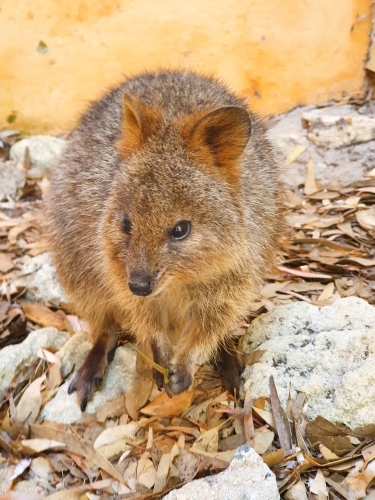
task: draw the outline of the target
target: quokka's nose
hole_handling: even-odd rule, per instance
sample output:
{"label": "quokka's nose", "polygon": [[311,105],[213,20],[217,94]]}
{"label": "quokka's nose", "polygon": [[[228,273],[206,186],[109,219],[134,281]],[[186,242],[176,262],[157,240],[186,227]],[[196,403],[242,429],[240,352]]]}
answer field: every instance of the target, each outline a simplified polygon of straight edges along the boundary
{"label": "quokka's nose", "polygon": [[149,272],[141,271],[136,272],[132,272],[130,276],[128,281],[128,285],[131,292],[136,295],[141,296],[145,296],[149,295],[152,291],[154,287],[152,276]]}

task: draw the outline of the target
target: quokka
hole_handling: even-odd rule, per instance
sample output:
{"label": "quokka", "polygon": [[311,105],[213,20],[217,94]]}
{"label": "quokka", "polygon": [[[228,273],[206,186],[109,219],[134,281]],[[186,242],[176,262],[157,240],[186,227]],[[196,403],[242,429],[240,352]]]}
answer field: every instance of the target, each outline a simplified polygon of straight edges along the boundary
{"label": "quokka", "polygon": [[180,393],[192,385],[195,364],[214,358],[222,360],[225,386],[233,390],[240,382],[239,365],[233,346],[233,331],[248,314],[251,304],[257,299],[263,279],[273,262],[283,226],[283,207],[278,168],[262,122],[248,108],[244,100],[236,96],[217,80],[186,71],[160,71],[131,78],[90,106],[71,135],[69,144],[54,172],[46,202],[47,232],[59,278],[78,314],[89,322],[93,337],[93,347],[71,384],[70,392],[76,389],[83,409],[99,384],[121,336],[133,336],[138,343],[151,345],[155,361],[170,370],[170,380],[164,385],[162,374],[154,372],[156,383],[171,395]]}

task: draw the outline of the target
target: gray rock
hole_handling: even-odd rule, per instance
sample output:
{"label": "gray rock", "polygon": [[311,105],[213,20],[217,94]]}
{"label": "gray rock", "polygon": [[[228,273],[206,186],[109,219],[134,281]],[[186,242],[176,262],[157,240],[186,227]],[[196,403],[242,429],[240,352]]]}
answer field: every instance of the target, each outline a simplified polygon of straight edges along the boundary
{"label": "gray rock", "polygon": [[246,499],[257,500],[276,500],[280,498],[276,482],[275,476],[255,451],[249,445],[243,445],[238,449],[229,466],[226,470],[216,475],[192,481],[188,483],[181,488],[172,491],[162,498],[165,500],[192,500],[204,498],[208,500],[242,500]]}
{"label": "gray rock", "polygon": [[[130,390],[134,381],[136,369],[136,354],[131,348],[124,346],[120,346],[116,351],[114,359],[110,364],[104,377],[102,384],[88,404],[85,411],[87,413],[95,413],[98,407],[106,402],[115,398],[125,391]],[[77,399],[77,395],[74,393],[70,395],[67,393],[70,381],[68,381],[59,388],[55,396],[43,409],[41,415],[41,419],[66,424],[76,423],[82,419],[82,414]],[[62,358],[71,359],[82,357],[83,352],[87,354],[87,345],[84,341],[82,348],[77,349],[77,344],[71,341],[69,346],[72,353],[68,354],[68,349],[64,345],[63,357],[59,351],[58,355]]]}
{"label": "gray rock", "polygon": [[[375,124],[373,104],[357,107],[349,105],[337,106],[328,106],[323,108],[315,109],[311,106],[297,108],[274,119],[268,134],[276,147],[280,163],[283,167],[282,176],[284,183],[289,187],[293,188],[305,183],[307,162],[311,159],[314,166],[315,178],[325,185],[332,183],[342,186],[362,179],[365,173],[375,167]],[[296,145],[308,146],[289,166],[285,161]]]}
{"label": "gray rock", "polygon": [[33,301],[42,302],[50,302],[58,306],[60,302],[66,301],[65,295],[57,279],[55,268],[52,263],[51,254],[47,252],[31,257],[26,256],[23,262],[21,273],[22,277],[15,280],[15,284],[18,286],[26,286],[28,298]]}
{"label": "gray rock", "polygon": [[19,198],[22,192],[21,191],[25,184],[25,174],[21,171],[17,169],[15,165],[10,162],[0,162],[0,201],[6,200],[9,198],[15,200]]}
{"label": "gray rock", "polygon": [[69,338],[69,334],[65,332],[58,332],[57,328],[49,327],[36,330],[30,333],[26,339],[20,344],[5,346],[0,352],[0,391],[7,388],[17,374],[31,366],[37,358],[37,352],[40,347],[56,349],[60,349]]}
{"label": "gray rock", "polygon": [[356,144],[375,140],[375,118],[371,117],[358,115],[353,111],[349,114],[340,113],[340,106],[329,111],[333,114],[327,114],[325,109],[318,109],[303,113],[301,118],[304,126],[308,131],[307,138],[317,146],[326,146],[330,148],[339,148]]}
{"label": "gray rock", "polygon": [[259,362],[247,367],[243,374],[245,391],[250,387],[252,398],[269,395],[269,377],[273,375],[282,404],[285,408],[290,385],[292,397],[296,397],[296,391],[306,392],[308,400],[308,416],[311,420],[320,415],[333,422],[343,423],[352,428],[375,422],[375,407],[373,403],[375,398],[375,308],[356,296],[337,300],[332,306],[319,308],[304,302],[295,303],[276,308],[271,312],[261,315],[252,322],[245,336],[241,339],[240,350],[249,353],[257,349],[266,351]]}
{"label": "gray rock", "polygon": [[36,169],[42,174],[47,173],[56,165],[58,159],[66,145],[67,141],[52,136],[44,135],[38,135],[23,139],[17,142],[11,147],[10,154],[11,159],[17,162],[24,162],[26,148],[29,148],[31,166]]}
{"label": "gray rock", "polygon": [[62,348],[58,351],[57,355],[61,361],[61,373],[64,378],[72,372],[74,368],[80,367],[83,363],[88,353],[92,347],[92,342],[89,334],[81,332],[78,332],[73,335],[70,338]]}

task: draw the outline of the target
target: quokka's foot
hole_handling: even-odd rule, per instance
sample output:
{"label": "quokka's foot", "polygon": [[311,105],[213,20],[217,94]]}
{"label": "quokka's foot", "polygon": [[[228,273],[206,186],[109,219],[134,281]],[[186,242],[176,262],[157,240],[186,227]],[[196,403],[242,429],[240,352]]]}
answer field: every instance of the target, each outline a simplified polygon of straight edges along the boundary
{"label": "quokka's foot", "polygon": [[221,365],[223,385],[225,389],[229,391],[233,396],[236,391],[238,395],[238,392],[240,387],[241,379],[241,375],[243,371],[243,367],[240,363],[236,352],[232,346],[222,346],[220,355],[221,359]]}
{"label": "quokka's foot", "polygon": [[169,398],[186,390],[191,386],[193,379],[192,374],[186,370],[186,367],[179,365],[175,365],[172,369],[168,384],[164,385]]}
{"label": "quokka's foot", "polygon": [[75,391],[77,391],[78,400],[80,401],[80,407],[82,411],[84,411],[88,402],[91,398],[97,388],[101,385],[107,365],[107,360],[105,354],[103,355],[95,347],[90,351],[83,364],[75,375],[68,389],[68,393],[71,394]]}

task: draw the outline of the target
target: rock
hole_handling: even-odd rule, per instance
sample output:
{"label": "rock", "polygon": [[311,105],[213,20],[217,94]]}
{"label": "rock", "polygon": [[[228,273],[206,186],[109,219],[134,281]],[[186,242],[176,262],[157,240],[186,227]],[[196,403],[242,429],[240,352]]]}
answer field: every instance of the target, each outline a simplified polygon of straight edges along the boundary
{"label": "rock", "polygon": [[22,189],[25,184],[25,174],[9,162],[0,162],[0,201],[6,200],[9,198],[16,200],[19,198],[22,193]]}
{"label": "rock", "polygon": [[[87,405],[85,413],[95,413],[98,407],[106,402],[115,398],[125,391],[130,390],[134,381],[136,370],[136,353],[128,347],[124,346],[117,347],[114,359],[109,365],[101,385]],[[81,421],[82,417],[82,413],[79,406],[76,393],[70,395],[67,393],[70,382],[69,380],[59,388],[55,396],[43,409],[41,415],[42,419],[65,424],[69,424]],[[63,356],[60,351],[57,355],[63,359],[80,359],[86,355],[88,349],[85,341],[82,348],[77,349],[78,342],[71,342],[68,350],[65,344],[63,351]],[[75,367],[79,368],[78,362]],[[83,334],[75,334],[74,336],[79,335]]]}
{"label": "rock", "polygon": [[40,347],[57,350],[61,348],[69,338],[69,334],[65,332],[58,332],[57,328],[49,327],[36,330],[30,333],[26,339],[20,344],[5,346],[0,352],[0,391],[5,390],[11,383],[13,379],[19,372],[24,371],[34,363],[37,358],[37,352]]}
{"label": "rock", "polygon": [[[332,183],[341,186],[363,179],[364,174],[375,167],[375,124],[373,103],[360,107],[350,105],[332,106],[316,109],[312,106],[299,107],[274,119],[270,125],[269,136],[275,145],[282,171],[282,178],[286,186],[294,188],[305,183],[307,162],[311,159],[314,166],[315,178],[325,185]],[[290,162],[286,162],[298,146],[308,146]]]}
{"label": "rock", "polygon": [[352,428],[373,423],[375,419],[375,407],[373,403],[375,396],[375,308],[356,296],[337,300],[332,306],[318,308],[305,302],[300,302],[278,307],[254,320],[240,343],[240,350],[248,354],[257,349],[266,351],[258,362],[246,368],[243,374],[245,392],[250,387],[252,398],[269,395],[269,377],[273,375],[282,404],[285,408],[290,385],[293,399],[298,391],[307,393],[309,420],[319,415],[333,422],[345,424]]}
{"label": "rock", "polygon": [[304,126],[308,131],[307,138],[317,146],[326,146],[330,148],[339,148],[356,144],[375,140],[375,118],[366,116],[361,116],[353,113],[349,114],[345,114],[339,113],[340,109],[338,106],[330,112],[336,111],[336,114],[326,114],[324,108],[302,113],[302,122]]}
{"label": "rock", "polygon": [[38,302],[50,302],[58,306],[60,302],[64,302],[66,300],[65,295],[57,279],[55,269],[52,263],[51,254],[46,252],[33,257],[25,257],[21,273],[23,276],[15,281],[16,286],[25,286],[27,289],[27,295],[30,300]]}
{"label": "rock", "polygon": [[211,500],[241,500],[245,499],[258,500],[275,500],[280,498],[276,482],[275,476],[265,464],[256,452],[249,445],[244,445],[239,447],[228,468],[219,474],[192,481],[186,484],[181,488],[172,491],[162,498],[165,500],[188,500],[204,498]]}
{"label": "rock", "polygon": [[72,372],[75,367],[80,367],[83,363],[89,351],[91,350],[92,346],[90,335],[80,332],[78,332],[73,335],[70,338],[62,348],[58,351],[57,355],[61,361],[61,373],[64,378]]}
{"label": "rock", "polygon": [[56,137],[45,135],[39,135],[23,139],[17,142],[11,147],[10,154],[11,159],[17,162],[23,162],[24,160],[26,148],[30,149],[29,150],[31,166],[43,174],[48,173],[56,164],[58,159],[66,145],[67,141]]}

